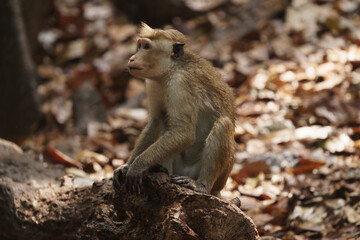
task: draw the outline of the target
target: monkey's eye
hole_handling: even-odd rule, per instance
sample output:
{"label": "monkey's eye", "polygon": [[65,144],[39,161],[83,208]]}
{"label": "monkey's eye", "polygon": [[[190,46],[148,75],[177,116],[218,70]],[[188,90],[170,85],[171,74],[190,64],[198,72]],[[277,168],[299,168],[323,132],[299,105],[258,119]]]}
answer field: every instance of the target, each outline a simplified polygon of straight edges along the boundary
{"label": "monkey's eye", "polygon": [[150,44],[146,43],[144,46],[144,49],[150,49]]}
{"label": "monkey's eye", "polygon": [[140,49],[141,48],[141,44],[139,42],[137,45],[137,49]]}

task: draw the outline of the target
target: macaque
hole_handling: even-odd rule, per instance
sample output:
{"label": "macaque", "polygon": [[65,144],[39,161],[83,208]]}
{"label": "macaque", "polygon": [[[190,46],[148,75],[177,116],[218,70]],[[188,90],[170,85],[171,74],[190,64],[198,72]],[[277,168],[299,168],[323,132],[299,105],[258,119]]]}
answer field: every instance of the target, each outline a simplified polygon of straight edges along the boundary
{"label": "macaque", "polygon": [[[142,177],[145,172],[156,165],[160,165],[168,170],[173,182],[200,192],[213,194],[218,196],[220,191],[224,186],[232,168],[235,144],[234,139],[234,115],[233,94],[231,88],[223,81],[221,76],[209,62],[190,51],[185,45],[186,39],[184,35],[178,31],[173,29],[169,30],[153,29],[144,23],[140,26],[136,53],[128,60],[128,71],[135,77],[145,79],[149,113],[148,124],[142,132],[126,165],[127,171],[125,179],[126,188],[136,192],[141,191]],[[119,169],[114,172],[114,181],[118,181],[117,176]]]}

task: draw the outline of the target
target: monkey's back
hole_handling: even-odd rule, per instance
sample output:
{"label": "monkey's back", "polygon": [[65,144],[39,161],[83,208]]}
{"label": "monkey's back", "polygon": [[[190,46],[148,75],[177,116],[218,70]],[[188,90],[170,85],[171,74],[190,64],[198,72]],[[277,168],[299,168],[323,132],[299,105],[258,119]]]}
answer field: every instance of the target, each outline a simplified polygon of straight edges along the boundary
{"label": "monkey's back", "polygon": [[204,110],[212,109],[217,116],[227,115],[234,123],[235,118],[234,99],[233,91],[223,79],[221,75],[218,71],[210,62],[187,50],[185,53],[182,63],[180,66],[183,73],[188,80],[189,86],[189,90],[193,97],[197,98],[197,103],[203,106]]}

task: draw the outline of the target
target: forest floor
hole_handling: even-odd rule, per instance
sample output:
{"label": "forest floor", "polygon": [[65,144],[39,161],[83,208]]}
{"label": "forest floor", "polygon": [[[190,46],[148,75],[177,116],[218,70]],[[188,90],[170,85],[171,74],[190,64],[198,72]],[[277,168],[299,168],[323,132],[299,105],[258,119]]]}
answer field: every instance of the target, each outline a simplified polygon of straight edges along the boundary
{"label": "forest floor", "polygon": [[[173,22],[175,26],[189,37],[188,47],[212,62],[223,75],[225,80],[234,89],[237,121],[235,140],[237,144],[234,168],[222,193],[222,198],[231,199],[237,196],[241,199],[241,207],[254,221],[261,236],[273,236],[282,239],[360,239],[360,14],[360,2],[349,0],[324,1],[316,0],[293,0],[284,11],[259,28],[238,39],[232,39],[233,33],[225,31],[220,40],[214,33],[237,20],[221,7],[193,19]],[[146,124],[147,112],[143,81],[131,77],[126,71],[127,60],[135,48],[137,25],[116,14],[114,8],[107,0],[101,1],[55,1],[53,16],[49,18],[48,25],[38,36],[42,48],[37,57],[37,68],[40,79],[38,91],[42,99],[43,121],[36,134],[20,142],[21,148],[35,153],[45,166],[50,161],[65,165],[67,173],[86,183],[112,177],[113,170],[125,163],[129,156],[136,138]]]}

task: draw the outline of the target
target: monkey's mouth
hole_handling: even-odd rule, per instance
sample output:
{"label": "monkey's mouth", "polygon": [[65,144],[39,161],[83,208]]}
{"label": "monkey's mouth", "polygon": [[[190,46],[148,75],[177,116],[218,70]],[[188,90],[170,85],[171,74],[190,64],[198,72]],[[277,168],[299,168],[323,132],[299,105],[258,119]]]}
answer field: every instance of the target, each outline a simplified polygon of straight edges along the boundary
{"label": "monkey's mouth", "polygon": [[142,68],[138,67],[129,67],[130,70],[142,70]]}

